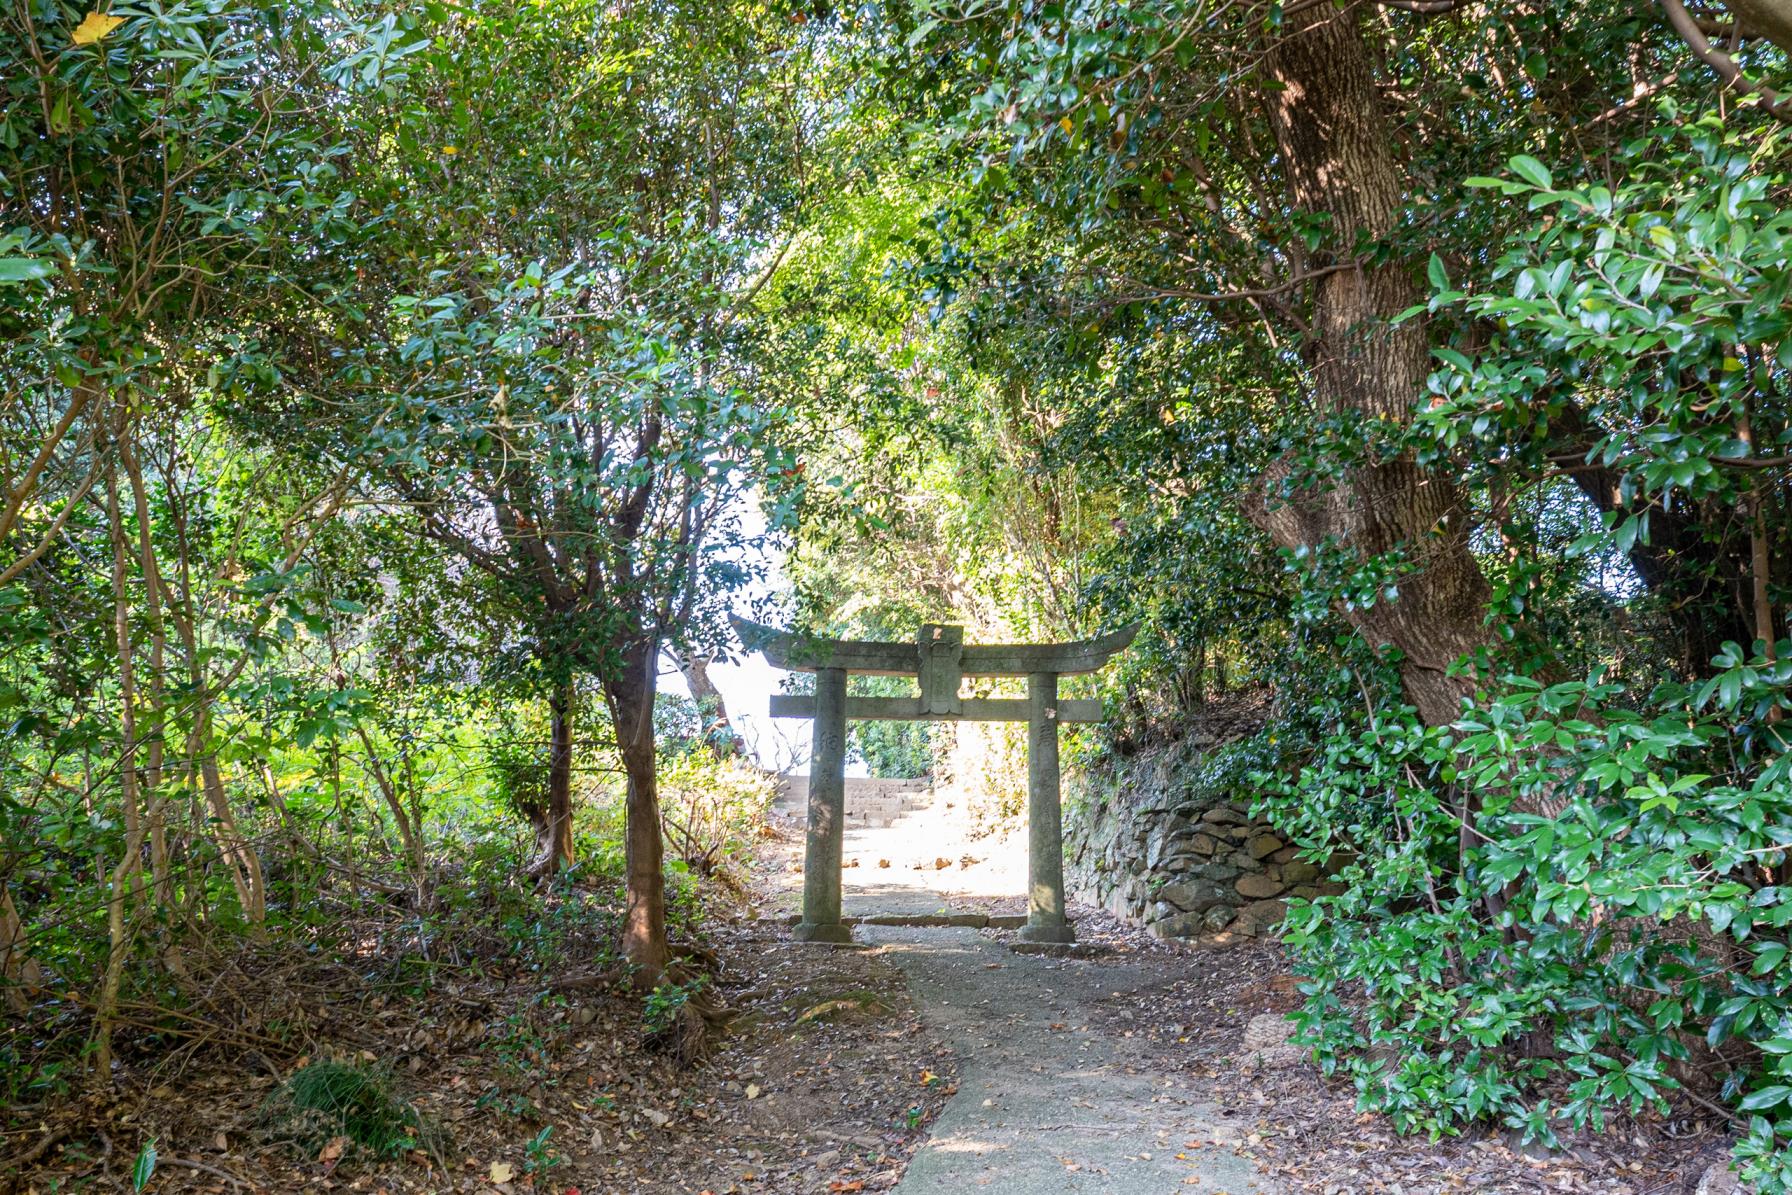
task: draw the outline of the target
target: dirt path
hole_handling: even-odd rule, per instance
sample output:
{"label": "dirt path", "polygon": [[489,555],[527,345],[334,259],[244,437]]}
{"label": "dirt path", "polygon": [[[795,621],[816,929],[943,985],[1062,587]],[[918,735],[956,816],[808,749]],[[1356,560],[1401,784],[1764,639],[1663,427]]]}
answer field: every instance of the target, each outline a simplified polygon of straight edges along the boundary
{"label": "dirt path", "polygon": [[1061,1192],[1225,1192],[1233,1195],[1274,1190],[1247,1161],[1231,1153],[1240,1132],[1189,1082],[1152,1073],[1141,1045],[1095,1023],[1094,1005],[1163,981],[1164,963],[1139,956],[1125,961],[1019,955],[975,929],[865,926],[858,932],[905,972],[923,1018],[948,1034],[960,1059],[959,1087],[915,1155],[897,1192],[921,1195],[979,1190],[1006,1195],[1056,1195]]}
{"label": "dirt path", "polygon": [[[897,1193],[923,1195],[976,1191],[1014,1195],[1200,1193],[1204,1195],[1254,1195],[1278,1189],[1236,1152],[1242,1132],[1194,1081],[1149,1065],[1148,1045],[1096,1011],[1159,988],[1186,969],[1186,961],[1160,954],[1110,954],[1087,958],[1014,953],[1002,935],[979,929],[860,924],[856,936],[905,973],[922,1020],[948,1037],[960,1062],[958,1087],[915,1154]],[[847,833],[843,896],[847,917],[1024,911],[1025,835],[972,841],[963,831],[963,820],[948,797],[887,827],[857,827]],[[779,903],[785,912],[796,909],[801,873],[788,869]]]}

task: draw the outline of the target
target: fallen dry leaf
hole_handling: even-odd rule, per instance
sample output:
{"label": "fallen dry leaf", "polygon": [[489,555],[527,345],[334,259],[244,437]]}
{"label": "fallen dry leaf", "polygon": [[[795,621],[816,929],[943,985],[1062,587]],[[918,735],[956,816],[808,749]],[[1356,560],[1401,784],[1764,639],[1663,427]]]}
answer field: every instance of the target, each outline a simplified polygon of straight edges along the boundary
{"label": "fallen dry leaf", "polygon": [[502,1184],[510,1182],[514,1175],[514,1169],[510,1164],[503,1162],[491,1162],[488,1172],[488,1179],[495,1184]]}

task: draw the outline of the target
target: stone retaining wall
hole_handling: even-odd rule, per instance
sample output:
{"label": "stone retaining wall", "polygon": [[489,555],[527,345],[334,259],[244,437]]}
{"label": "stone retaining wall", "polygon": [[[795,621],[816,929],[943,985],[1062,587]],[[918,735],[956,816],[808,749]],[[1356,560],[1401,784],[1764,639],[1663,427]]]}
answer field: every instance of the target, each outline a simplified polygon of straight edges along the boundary
{"label": "stone retaining wall", "polygon": [[1097,774],[1078,776],[1067,792],[1065,842],[1067,882],[1074,898],[1103,907],[1123,921],[1144,925],[1155,936],[1220,940],[1267,935],[1284,916],[1288,897],[1310,897],[1329,887],[1318,866],[1296,858],[1296,851],[1266,825],[1253,822],[1237,795],[1203,774],[1215,745],[1192,738],[1113,762]]}

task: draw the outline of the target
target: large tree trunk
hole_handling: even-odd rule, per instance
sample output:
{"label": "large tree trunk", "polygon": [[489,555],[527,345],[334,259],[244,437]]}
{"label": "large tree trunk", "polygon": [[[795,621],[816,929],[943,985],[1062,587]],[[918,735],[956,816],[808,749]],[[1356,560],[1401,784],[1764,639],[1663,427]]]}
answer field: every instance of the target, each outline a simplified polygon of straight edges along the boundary
{"label": "large tree trunk", "polygon": [[659,983],[669,960],[666,926],[662,830],[657,790],[657,763],[652,715],[655,693],[657,643],[630,649],[621,676],[608,687],[612,717],[627,784],[625,840],[626,852],[626,906],[622,942],[623,953],[634,969],[635,983],[645,989]]}
{"label": "large tree trunk", "polygon": [[[1455,660],[1483,645],[1487,585],[1469,549],[1467,520],[1456,488],[1447,477],[1422,470],[1408,458],[1363,463],[1323,490],[1292,488],[1297,462],[1286,457],[1269,470],[1247,502],[1249,516],[1284,548],[1313,550],[1330,538],[1361,560],[1401,551],[1410,563],[1398,582],[1398,598],[1344,611],[1357,630],[1375,647],[1399,649],[1406,694],[1430,725],[1452,721],[1474,681],[1447,672]],[[1394,152],[1394,131],[1381,110],[1358,6],[1340,12],[1330,4],[1307,7],[1267,56],[1265,70],[1277,86],[1264,97],[1293,207],[1329,218],[1332,244],[1341,258],[1363,237],[1380,238],[1392,231],[1405,194]],[[1393,317],[1423,300],[1415,270],[1393,261],[1337,270],[1318,278],[1305,354],[1313,399],[1323,415],[1348,414],[1404,424],[1423,391],[1429,364],[1427,334],[1419,319],[1393,326]]]}
{"label": "large tree trunk", "polygon": [[550,753],[546,808],[529,810],[535,829],[535,854],[529,870],[535,876],[553,875],[571,866],[574,858],[572,822],[572,727],[576,693],[570,678],[556,687],[550,698]]}

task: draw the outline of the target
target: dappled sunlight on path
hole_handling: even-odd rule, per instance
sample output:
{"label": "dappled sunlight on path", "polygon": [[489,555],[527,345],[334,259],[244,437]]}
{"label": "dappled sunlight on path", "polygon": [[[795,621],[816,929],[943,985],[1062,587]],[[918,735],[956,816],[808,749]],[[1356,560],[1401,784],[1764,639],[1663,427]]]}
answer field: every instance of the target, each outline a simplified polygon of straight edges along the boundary
{"label": "dappled sunlight on path", "polygon": [[1162,982],[1169,959],[1143,956],[1088,959],[1013,954],[1000,942],[974,929],[860,925],[856,932],[904,971],[924,1020],[948,1034],[961,1061],[958,1090],[932,1127],[896,1191],[916,1195],[985,1191],[1016,1195],[1201,1191],[1253,1195],[1277,1189],[1234,1151],[1243,1134],[1190,1078],[1167,1076],[1149,1064],[1144,1047],[1097,1022],[1093,1008]]}

